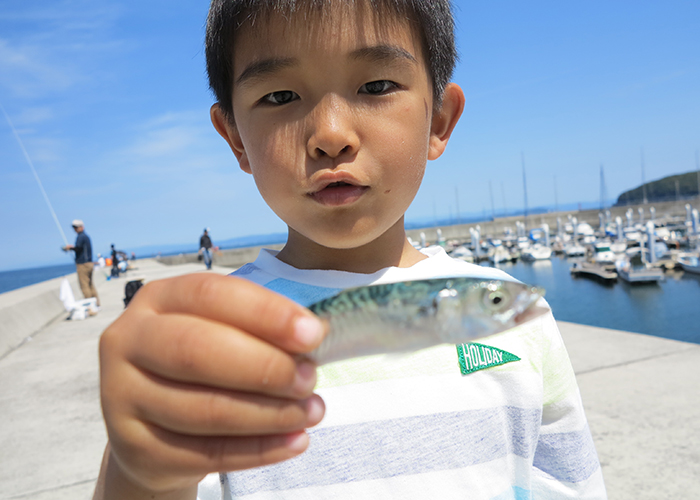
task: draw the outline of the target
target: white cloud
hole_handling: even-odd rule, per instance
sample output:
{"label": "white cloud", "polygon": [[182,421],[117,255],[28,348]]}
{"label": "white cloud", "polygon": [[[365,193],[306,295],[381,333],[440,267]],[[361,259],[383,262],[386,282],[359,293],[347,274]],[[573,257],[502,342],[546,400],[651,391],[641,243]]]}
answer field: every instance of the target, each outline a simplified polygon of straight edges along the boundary
{"label": "white cloud", "polygon": [[52,109],[45,106],[36,106],[22,109],[21,113],[17,116],[15,118],[16,125],[22,127],[42,123],[54,118],[54,113]]}
{"label": "white cloud", "polygon": [[118,17],[119,11],[114,7],[95,6],[93,2],[68,0],[44,5],[36,5],[32,2],[16,2],[16,7],[4,6],[4,11],[0,16],[0,33],[4,33],[0,41],[0,91],[3,87],[11,97],[26,99],[49,97],[93,79],[94,66],[89,61],[99,60],[94,57],[125,46],[122,41],[109,39],[109,28]]}
{"label": "white cloud", "polygon": [[76,81],[77,77],[70,68],[62,64],[52,63],[45,60],[48,52],[45,48],[37,46],[13,44],[7,40],[0,39],[0,85],[8,89],[13,96],[20,97],[27,97],[38,96],[48,91],[62,90],[71,86]]}

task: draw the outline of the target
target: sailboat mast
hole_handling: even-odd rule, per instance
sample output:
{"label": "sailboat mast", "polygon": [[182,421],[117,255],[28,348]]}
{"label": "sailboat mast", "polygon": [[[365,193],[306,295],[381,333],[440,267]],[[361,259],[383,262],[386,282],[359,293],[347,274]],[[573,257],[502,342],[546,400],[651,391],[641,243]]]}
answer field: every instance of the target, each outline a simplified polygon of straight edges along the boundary
{"label": "sailboat mast", "polygon": [[642,178],[643,198],[643,204],[647,204],[648,203],[646,187],[645,181],[644,162],[644,156],[643,147],[641,150],[641,174]]}
{"label": "sailboat mast", "polygon": [[696,148],[695,153],[695,170],[697,171],[698,175],[698,198],[700,198],[700,154]]}
{"label": "sailboat mast", "polygon": [[605,210],[607,207],[607,191],[605,181],[603,164],[601,162],[600,169],[600,206],[601,210]]}
{"label": "sailboat mast", "polygon": [[527,229],[528,206],[527,191],[526,176],[524,156],[524,152],[521,152],[522,169],[523,177],[524,201],[524,214],[525,226]]}

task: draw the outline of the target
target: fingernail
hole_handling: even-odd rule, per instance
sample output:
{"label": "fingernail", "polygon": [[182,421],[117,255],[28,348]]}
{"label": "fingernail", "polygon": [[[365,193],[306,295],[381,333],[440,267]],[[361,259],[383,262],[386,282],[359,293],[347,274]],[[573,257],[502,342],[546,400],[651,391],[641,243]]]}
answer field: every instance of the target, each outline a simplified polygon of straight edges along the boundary
{"label": "fingernail", "polygon": [[308,316],[301,316],[296,319],[294,326],[294,337],[299,343],[305,346],[314,344],[318,342],[323,334],[323,326],[321,322],[314,317]]}
{"label": "fingernail", "polygon": [[308,361],[302,361],[297,367],[294,383],[294,390],[299,394],[307,394],[312,391],[316,383],[316,366]]}
{"label": "fingernail", "polygon": [[313,426],[319,423],[322,419],[325,413],[325,405],[323,401],[319,396],[313,396],[307,400],[307,426]]}
{"label": "fingernail", "polygon": [[306,432],[301,431],[303,432],[290,434],[286,436],[286,441],[285,446],[291,451],[296,452],[300,452],[305,450],[308,446],[309,442],[309,438]]}

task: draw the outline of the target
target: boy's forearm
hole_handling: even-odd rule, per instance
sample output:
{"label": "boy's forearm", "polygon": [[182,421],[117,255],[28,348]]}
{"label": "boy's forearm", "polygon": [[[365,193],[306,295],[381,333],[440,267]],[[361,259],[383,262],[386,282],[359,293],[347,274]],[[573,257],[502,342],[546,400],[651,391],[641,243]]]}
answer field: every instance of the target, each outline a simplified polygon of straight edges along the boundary
{"label": "boy's forearm", "polygon": [[105,450],[99,475],[94,493],[93,500],[196,500],[197,496],[197,486],[183,490],[176,491],[165,493],[155,493],[144,489],[133,483],[123,472],[119,467],[111,454],[110,444],[108,443]]}

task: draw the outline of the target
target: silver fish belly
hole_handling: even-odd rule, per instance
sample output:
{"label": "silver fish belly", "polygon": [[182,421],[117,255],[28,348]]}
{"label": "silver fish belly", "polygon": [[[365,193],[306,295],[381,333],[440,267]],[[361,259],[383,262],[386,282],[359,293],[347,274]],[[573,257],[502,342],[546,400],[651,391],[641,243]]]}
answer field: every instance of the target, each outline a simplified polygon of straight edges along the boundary
{"label": "silver fish belly", "polygon": [[409,352],[445,343],[459,344],[504,331],[540,315],[549,309],[534,306],[544,294],[544,289],[512,281],[454,277],[368,286],[345,290],[336,295],[311,305],[309,309],[329,324],[329,333],[320,346],[308,356],[319,365],[334,361],[375,354]]}

